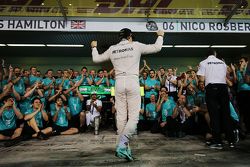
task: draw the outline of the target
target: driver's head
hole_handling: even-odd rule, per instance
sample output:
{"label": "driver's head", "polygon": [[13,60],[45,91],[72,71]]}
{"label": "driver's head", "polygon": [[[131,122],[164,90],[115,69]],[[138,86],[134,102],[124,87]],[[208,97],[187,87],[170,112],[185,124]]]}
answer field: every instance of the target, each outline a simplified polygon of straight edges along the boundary
{"label": "driver's head", "polygon": [[131,30],[127,28],[124,28],[120,30],[119,35],[120,40],[125,39],[129,39],[131,36],[132,40],[134,38],[133,34]]}

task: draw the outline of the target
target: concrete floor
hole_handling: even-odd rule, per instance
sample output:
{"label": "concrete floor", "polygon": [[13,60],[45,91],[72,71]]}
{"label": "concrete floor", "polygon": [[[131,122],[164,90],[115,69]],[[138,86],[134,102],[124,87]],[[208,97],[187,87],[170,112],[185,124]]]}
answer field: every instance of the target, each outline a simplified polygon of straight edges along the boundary
{"label": "concrete floor", "polygon": [[69,136],[60,136],[52,137],[46,141],[40,141],[36,139],[25,141],[16,146],[10,147],[9,148],[3,147],[2,141],[0,144],[0,167],[35,167],[42,166],[44,167],[51,166],[55,167],[64,166],[141,166],[145,167],[150,166],[156,167],[165,166],[183,167],[181,166],[200,167],[212,166],[215,167],[231,167],[235,166],[240,167],[250,167],[250,137],[240,142],[235,149],[230,149],[227,147],[220,151],[207,148],[200,137],[194,136],[189,136],[179,139],[173,139],[167,138],[160,134],[152,134],[148,132],[143,132],[136,136],[131,144],[132,150],[136,159],[134,162],[127,162],[114,156],[114,150],[117,136],[111,131],[101,131],[99,136],[95,136],[91,133],[86,133]]}

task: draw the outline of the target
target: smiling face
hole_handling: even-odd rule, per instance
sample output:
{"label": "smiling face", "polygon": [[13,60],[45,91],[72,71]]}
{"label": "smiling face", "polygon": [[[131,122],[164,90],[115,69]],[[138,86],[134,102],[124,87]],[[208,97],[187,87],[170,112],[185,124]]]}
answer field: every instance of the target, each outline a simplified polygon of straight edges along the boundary
{"label": "smiling face", "polygon": [[164,68],[160,68],[160,72],[162,76],[163,75],[165,74],[165,69]]}
{"label": "smiling face", "polygon": [[184,95],[180,95],[180,97],[178,99],[178,103],[181,104],[185,104],[186,102],[186,97]]}
{"label": "smiling face", "polygon": [[39,109],[41,105],[41,100],[39,99],[35,99],[33,103],[34,104],[32,104],[34,109]]}
{"label": "smiling face", "polygon": [[36,76],[37,72],[37,69],[34,67],[32,67],[31,70],[30,70],[32,75]]}
{"label": "smiling face", "polygon": [[150,101],[153,102],[155,102],[155,95],[153,93],[150,97]]}
{"label": "smiling face", "polygon": [[47,73],[47,77],[52,78],[53,76],[53,71],[49,70]]}
{"label": "smiling face", "polygon": [[90,75],[95,76],[96,73],[95,70],[91,70],[90,73]]}
{"label": "smiling face", "polygon": [[170,76],[174,75],[173,74],[173,71],[170,67],[167,71],[167,75]]}
{"label": "smiling face", "polygon": [[205,86],[204,82],[199,82],[198,85],[199,90],[205,91],[203,90],[205,90]]}
{"label": "smiling face", "polygon": [[193,78],[195,78],[196,74],[196,72],[192,70],[190,73],[190,77]]}
{"label": "smiling face", "polygon": [[154,78],[155,76],[155,72],[151,70],[149,74],[150,74],[150,78]]}
{"label": "smiling face", "polygon": [[63,106],[63,102],[62,98],[58,97],[60,98],[57,98],[56,102],[57,106]]}
{"label": "smiling face", "polygon": [[17,77],[21,75],[21,71],[20,68],[16,67],[14,70],[15,76],[17,76]]}
{"label": "smiling face", "polygon": [[166,88],[164,87],[163,86],[160,90],[160,94],[161,98],[164,97],[168,96],[168,92]]}
{"label": "smiling face", "polygon": [[13,106],[14,102],[14,99],[11,97],[7,99],[3,102],[6,104],[7,102],[8,106],[9,107]]}
{"label": "smiling face", "polygon": [[103,71],[99,71],[98,75],[101,79],[104,75]]}
{"label": "smiling face", "polygon": [[96,94],[92,94],[91,97],[91,99],[95,101],[97,99],[97,95]]}
{"label": "smiling face", "polygon": [[146,79],[148,75],[148,73],[144,71],[143,74],[142,74],[144,79]]}

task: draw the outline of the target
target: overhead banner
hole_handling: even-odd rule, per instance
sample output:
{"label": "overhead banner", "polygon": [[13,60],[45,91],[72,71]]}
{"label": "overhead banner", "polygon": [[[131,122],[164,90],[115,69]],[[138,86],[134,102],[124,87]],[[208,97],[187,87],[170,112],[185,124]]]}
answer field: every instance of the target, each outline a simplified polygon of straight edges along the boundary
{"label": "overhead banner", "polygon": [[145,20],[141,19],[140,20],[134,19],[83,19],[63,21],[63,20],[44,19],[34,18],[31,21],[30,18],[8,18],[10,19],[0,20],[0,30],[30,31],[56,31],[87,32],[91,32],[95,31],[100,32],[116,32],[125,27],[130,29],[135,32],[149,32],[153,30],[161,29],[167,32],[174,32],[179,33],[186,32],[201,33],[199,32],[210,33],[250,33],[250,20],[231,20],[226,26],[221,19],[164,19],[151,20],[150,23]]}
{"label": "overhead banner", "polygon": [[[239,0],[73,0],[65,0],[61,1],[65,14],[70,17],[80,16],[81,17],[113,17],[140,18],[145,18],[148,14],[152,19],[152,17],[163,18],[224,18],[232,12],[234,8],[239,2]],[[62,16],[61,9],[58,4],[56,0],[0,0],[0,16],[42,16],[40,17],[49,16]],[[241,5],[235,13],[233,17],[236,18],[250,18],[250,9],[248,8],[250,0],[241,0]]]}

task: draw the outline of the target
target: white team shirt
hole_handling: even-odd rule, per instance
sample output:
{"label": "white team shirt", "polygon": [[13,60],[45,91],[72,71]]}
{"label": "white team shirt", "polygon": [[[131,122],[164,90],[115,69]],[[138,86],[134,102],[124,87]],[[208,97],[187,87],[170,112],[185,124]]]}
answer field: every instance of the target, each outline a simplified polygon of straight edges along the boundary
{"label": "white team shirt", "polygon": [[176,92],[177,90],[176,85],[175,85],[171,82],[168,81],[173,81],[177,79],[177,77],[172,75],[172,76],[169,77],[169,76],[166,77],[165,86],[166,87],[168,88],[168,92]]}
{"label": "white team shirt", "polygon": [[163,42],[163,37],[159,35],[155,43],[156,44],[152,44],[148,45],[137,42],[130,42],[127,40],[123,40],[119,43],[115,45],[113,45],[106,51],[102,54],[99,54],[96,48],[93,48],[92,53],[93,62],[97,63],[100,62],[111,60],[112,64],[113,64],[116,76],[123,75],[127,76],[132,75],[140,76],[139,75],[139,68],[140,58],[142,54],[146,54],[155,53],[161,50]]}
{"label": "white team shirt", "polygon": [[[90,107],[90,111],[89,112],[95,117],[96,116],[100,116],[100,111],[99,113],[96,109],[92,104]],[[97,99],[94,103],[98,104],[97,105],[97,107],[103,106],[102,105],[102,104],[101,100],[99,100]],[[91,99],[89,99],[88,101],[87,99],[86,105],[90,105],[91,101]]]}
{"label": "white team shirt", "polygon": [[205,86],[206,86],[211,83],[212,84],[218,84],[216,83],[226,84],[226,75],[227,67],[225,63],[221,60],[217,58],[214,55],[210,55],[209,57],[200,63],[198,73],[197,71],[197,75],[204,76],[205,78]]}

